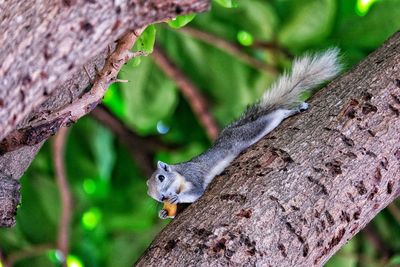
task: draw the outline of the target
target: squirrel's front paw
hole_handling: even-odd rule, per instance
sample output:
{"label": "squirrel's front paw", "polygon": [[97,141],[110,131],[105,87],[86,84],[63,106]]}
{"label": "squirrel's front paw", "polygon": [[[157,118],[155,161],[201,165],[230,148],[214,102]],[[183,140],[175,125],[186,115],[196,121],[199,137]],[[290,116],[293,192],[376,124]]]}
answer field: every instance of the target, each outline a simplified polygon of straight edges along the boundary
{"label": "squirrel's front paw", "polygon": [[161,209],[158,214],[159,218],[162,219],[166,219],[168,218],[168,214],[167,210],[163,209]]}
{"label": "squirrel's front paw", "polygon": [[172,195],[168,197],[168,202],[172,204],[176,204],[179,203],[179,199],[178,195]]}

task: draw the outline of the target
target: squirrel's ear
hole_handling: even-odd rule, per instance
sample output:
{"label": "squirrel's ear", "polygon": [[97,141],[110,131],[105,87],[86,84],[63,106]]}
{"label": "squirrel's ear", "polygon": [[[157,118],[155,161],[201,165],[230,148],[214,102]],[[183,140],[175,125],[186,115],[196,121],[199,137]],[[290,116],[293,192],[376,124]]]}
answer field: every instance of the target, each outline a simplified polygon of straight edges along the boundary
{"label": "squirrel's ear", "polygon": [[171,167],[167,164],[161,161],[158,161],[157,165],[159,169],[162,169],[166,171],[167,172],[171,172]]}

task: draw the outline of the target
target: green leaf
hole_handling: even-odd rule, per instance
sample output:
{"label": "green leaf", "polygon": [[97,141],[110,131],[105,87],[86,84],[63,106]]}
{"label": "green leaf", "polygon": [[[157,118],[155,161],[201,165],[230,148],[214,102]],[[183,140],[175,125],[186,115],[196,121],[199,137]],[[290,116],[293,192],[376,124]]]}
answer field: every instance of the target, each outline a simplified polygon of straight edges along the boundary
{"label": "green leaf", "polygon": [[168,22],[168,25],[173,28],[180,28],[184,26],[194,19],[196,16],[196,14],[191,14],[187,15],[183,15],[179,16],[172,20]]}
{"label": "green leaf", "polygon": [[378,0],[357,0],[357,1],[356,5],[355,10],[357,14],[357,15],[361,16],[365,16],[368,12],[371,7],[375,2],[380,1]]}
{"label": "green leaf", "polygon": [[215,2],[224,7],[229,8],[234,8],[238,7],[238,3],[237,0],[214,0]]}
{"label": "green leaf", "polygon": [[254,0],[250,1],[243,1],[238,9],[234,10],[238,12],[237,16],[240,21],[244,17],[246,18],[245,23],[241,23],[238,25],[241,29],[245,30],[255,36],[257,40],[272,41],[275,37],[276,33],[276,29],[278,25],[279,21],[276,12],[272,6],[264,1],[259,1]]}
{"label": "green leaf", "polygon": [[[153,25],[149,25],[143,32],[137,40],[132,50],[135,51],[140,51],[145,52],[149,54],[152,53],[154,47],[156,35],[156,27]],[[138,66],[141,62],[141,58],[143,57],[136,57],[129,61],[129,62],[131,66]]]}
{"label": "green leaf", "polygon": [[237,39],[241,45],[245,46],[249,46],[253,44],[253,36],[249,33],[245,31],[239,31],[237,35]]}
{"label": "green leaf", "polygon": [[354,16],[350,16],[340,21],[338,33],[335,35],[335,39],[340,40],[341,44],[352,47],[359,47],[373,49],[384,42],[390,35],[400,29],[400,0],[387,0],[374,3],[367,14],[363,17]]}
{"label": "green leaf", "polygon": [[293,6],[292,15],[284,19],[286,22],[279,33],[278,38],[281,44],[290,48],[297,49],[315,44],[323,40],[331,33],[336,13],[336,0],[311,0],[307,1],[295,1]]}
{"label": "green leaf", "polygon": [[92,142],[90,142],[97,166],[101,178],[107,180],[111,179],[111,174],[114,166],[115,160],[115,153],[113,144],[114,140],[112,133],[107,129],[101,125],[97,123],[93,123],[93,130],[91,131],[92,135]]}
{"label": "green leaf", "polygon": [[119,87],[117,83],[112,83],[109,87],[105,95],[102,103],[106,105],[113,113],[114,114],[120,118],[123,117],[124,112],[126,103],[125,104],[124,98],[123,98]]}
{"label": "green leaf", "polygon": [[57,188],[54,181],[51,180],[42,173],[32,174],[28,175],[31,176],[22,178],[21,194],[23,197],[21,206],[18,210],[17,217],[18,223],[21,230],[29,241],[33,243],[51,243],[56,239],[54,234],[59,223],[60,213],[60,201]]}
{"label": "green leaf", "polygon": [[388,265],[389,266],[399,266],[400,264],[400,254],[399,254],[392,256],[392,257],[389,262]]}
{"label": "green leaf", "polygon": [[125,112],[125,119],[127,123],[135,128],[142,133],[155,133],[157,122],[163,119],[167,116],[172,113],[175,108],[177,101],[177,94],[175,86],[173,82],[165,77],[165,76],[153,63],[150,58],[143,58],[142,64],[137,68],[133,67],[129,64],[124,66],[121,71],[119,76],[123,79],[126,79],[130,82],[121,84],[122,93],[127,104]]}
{"label": "green leaf", "polygon": [[154,25],[151,25],[147,27],[140,36],[135,43],[133,50],[136,51],[141,51],[149,53],[151,53],[153,50],[154,45],[155,41],[156,33],[156,29]]}

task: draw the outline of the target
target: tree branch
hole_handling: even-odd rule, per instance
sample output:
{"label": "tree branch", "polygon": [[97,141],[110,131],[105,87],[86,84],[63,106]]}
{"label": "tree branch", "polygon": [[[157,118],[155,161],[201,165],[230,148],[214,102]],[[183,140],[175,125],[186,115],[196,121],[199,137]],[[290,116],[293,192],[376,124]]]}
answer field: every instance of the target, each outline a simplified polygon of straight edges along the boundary
{"label": "tree branch", "polygon": [[63,266],[66,266],[66,257],[68,256],[69,242],[69,235],[72,205],[72,199],[66,175],[66,172],[64,162],[64,149],[66,141],[67,133],[68,132],[67,128],[62,128],[55,137],[53,144],[53,149],[54,167],[56,175],[56,180],[61,199],[61,213],[59,225],[57,245],[58,250],[62,253],[63,259]]}
{"label": "tree branch", "polygon": [[311,108],[306,112],[285,120],[280,127],[242,154],[219,176],[211,183],[205,195],[176,217],[156,238],[138,262],[136,266],[188,266],[192,265],[217,266],[237,265],[278,266],[321,266],[344,244],[358,232],[380,211],[400,195],[400,144],[400,125],[399,121],[400,99],[399,75],[400,71],[400,31],[356,67],[331,83],[323,90],[317,93],[310,102]]}
{"label": "tree branch", "polygon": [[211,33],[205,32],[192,27],[182,27],[179,31],[192,37],[198,39],[202,41],[218,48],[225,52],[230,54],[237,58],[243,62],[256,69],[263,70],[269,73],[274,74],[278,73],[277,69],[273,66],[269,65],[262,61],[257,59],[242,51],[242,50],[239,46]]}
{"label": "tree branch", "polygon": [[59,110],[38,118],[30,120],[30,125],[24,128],[15,130],[5,137],[0,144],[0,154],[15,150],[26,145],[32,146],[40,143],[56,133],[61,127],[65,127],[70,125],[91,111],[101,102],[104,95],[110,84],[115,81],[119,71],[126,62],[132,58],[144,54],[141,52],[131,52],[130,50],[139,36],[143,32],[144,28],[133,32],[129,32],[120,39],[114,51],[108,57],[102,70],[97,74],[92,87],[89,91],[75,101],[63,107]]}
{"label": "tree branch", "polygon": [[43,254],[52,249],[55,249],[53,245],[49,244],[39,244],[15,252],[9,255],[6,262],[10,266],[15,266],[15,263],[21,260]]}

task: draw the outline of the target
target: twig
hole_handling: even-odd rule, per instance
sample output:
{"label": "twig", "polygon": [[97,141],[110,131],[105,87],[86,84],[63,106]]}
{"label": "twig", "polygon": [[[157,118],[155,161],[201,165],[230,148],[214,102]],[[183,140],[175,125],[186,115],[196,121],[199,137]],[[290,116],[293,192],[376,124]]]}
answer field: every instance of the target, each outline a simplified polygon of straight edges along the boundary
{"label": "twig", "polygon": [[132,131],[121,121],[117,118],[103,105],[99,105],[98,107],[91,112],[91,116],[101,123],[108,127],[116,136],[118,140],[122,142],[126,147],[131,154],[144,175],[148,176],[152,174],[153,168],[152,160],[156,151],[162,149],[169,149],[170,147],[166,146],[155,137],[152,136],[148,137],[142,137],[136,134]]}
{"label": "twig", "polygon": [[53,149],[54,167],[56,175],[56,180],[58,188],[61,198],[61,213],[58,234],[57,246],[58,250],[62,253],[63,257],[63,266],[66,266],[66,262],[65,260],[68,254],[69,242],[69,235],[71,215],[72,205],[72,200],[70,191],[66,176],[66,173],[64,163],[64,148],[66,140],[68,129],[62,127],[55,137],[53,143]]}
{"label": "twig", "polygon": [[124,83],[128,83],[129,81],[130,80],[122,79],[116,79],[115,82]]}
{"label": "twig", "polygon": [[278,51],[280,52],[290,59],[293,59],[294,57],[289,50],[279,45],[278,43],[274,42],[269,42],[257,40],[255,40],[253,44],[249,47],[260,49],[263,49],[268,50],[272,52]]}
{"label": "twig", "polygon": [[394,203],[389,204],[387,208],[388,208],[388,210],[400,226],[400,211],[398,207],[396,206],[396,202],[392,202]]}
{"label": "twig", "polygon": [[181,91],[191,106],[194,112],[205,129],[209,138],[212,140],[215,140],[219,132],[219,128],[216,123],[214,119],[209,112],[207,106],[207,102],[201,94],[199,90],[184,74],[164,53],[160,48],[156,46],[153,51],[152,56],[157,64],[170,78],[174,80]]}
{"label": "twig", "polygon": [[131,52],[130,50],[140,34],[144,31],[144,27],[134,32],[128,32],[119,40],[115,49],[106,60],[103,69],[99,72],[94,80],[94,83],[90,91],[85,94],[74,102],[65,106],[59,110],[31,122],[29,127],[21,129],[15,130],[8,135],[0,144],[0,155],[17,149],[25,145],[31,146],[37,144],[53,135],[62,127],[66,127],[91,111],[100,103],[104,95],[110,84],[116,81],[117,74],[123,65],[131,58],[145,54],[142,52]]}
{"label": "twig", "polygon": [[278,74],[278,70],[273,66],[267,64],[253,57],[242,51],[242,50],[239,46],[224,39],[216,35],[206,32],[190,27],[182,27],[179,31],[192,37],[198,39],[202,41],[218,48],[225,52],[229,53],[243,62],[253,67],[253,68],[263,70],[272,74]]}
{"label": "twig", "polygon": [[43,254],[49,250],[54,249],[54,246],[50,244],[41,244],[33,246],[32,246],[22,250],[17,251],[13,253],[8,256],[8,262],[7,262],[9,266],[14,266],[16,261],[17,262],[23,259],[33,257],[37,255]]}

